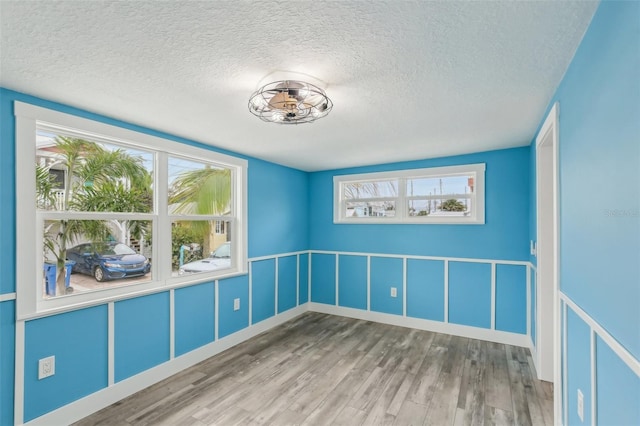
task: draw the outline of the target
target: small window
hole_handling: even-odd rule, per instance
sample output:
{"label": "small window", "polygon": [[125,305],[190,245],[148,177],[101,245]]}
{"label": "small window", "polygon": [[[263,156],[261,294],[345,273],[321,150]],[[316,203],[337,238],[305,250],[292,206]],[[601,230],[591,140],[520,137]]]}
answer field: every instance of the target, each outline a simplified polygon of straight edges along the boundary
{"label": "small window", "polygon": [[339,176],[334,176],[334,223],[428,223],[451,224],[484,224],[484,164],[467,165]]}

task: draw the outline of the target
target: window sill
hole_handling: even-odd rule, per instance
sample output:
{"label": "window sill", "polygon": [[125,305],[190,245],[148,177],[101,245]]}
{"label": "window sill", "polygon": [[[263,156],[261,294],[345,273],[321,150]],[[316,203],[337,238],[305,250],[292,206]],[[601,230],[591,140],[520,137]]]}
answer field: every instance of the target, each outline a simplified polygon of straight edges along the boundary
{"label": "window sill", "polygon": [[198,275],[167,285],[132,291],[128,293],[94,299],[86,301],[72,302],[63,306],[41,309],[25,315],[18,315],[16,320],[21,321],[32,320],[59,314],[106,304],[168,291],[180,288],[197,285],[209,282],[213,282],[239,276],[248,275],[248,271],[241,271],[235,270],[227,273],[213,276],[211,275]]}

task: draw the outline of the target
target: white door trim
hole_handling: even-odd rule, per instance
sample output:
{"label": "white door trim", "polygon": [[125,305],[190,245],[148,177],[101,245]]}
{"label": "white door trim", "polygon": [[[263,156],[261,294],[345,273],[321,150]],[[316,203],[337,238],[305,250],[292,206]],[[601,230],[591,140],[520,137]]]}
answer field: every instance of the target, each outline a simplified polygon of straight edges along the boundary
{"label": "white door trim", "polygon": [[[537,308],[536,345],[538,361],[538,377],[543,380],[554,381],[554,411],[555,419],[561,419],[561,384],[560,367],[561,351],[559,285],[559,172],[558,164],[559,154],[559,104],[556,102],[549,112],[536,138],[536,190],[537,266],[538,276],[537,283]],[[552,236],[551,241],[547,241],[541,231],[543,226],[550,226],[542,223],[540,211],[542,199],[540,190],[543,173],[551,172],[552,198]],[[553,251],[551,278],[551,283],[539,278],[549,275],[543,273],[548,272],[549,266],[543,252]],[[545,159],[542,155],[542,149],[551,145],[551,164],[544,164]],[[541,326],[542,321],[552,312],[552,325]]]}

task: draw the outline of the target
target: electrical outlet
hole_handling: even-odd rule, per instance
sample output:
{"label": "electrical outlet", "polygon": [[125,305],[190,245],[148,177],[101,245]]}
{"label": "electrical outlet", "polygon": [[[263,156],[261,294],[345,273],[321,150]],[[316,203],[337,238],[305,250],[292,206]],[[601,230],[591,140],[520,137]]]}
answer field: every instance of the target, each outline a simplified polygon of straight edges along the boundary
{"label": "electrical outlet", "polygon": [[531,240],[530,241],[530,254],[534,256],[537,256],[537,244],[535,241]]}
{"label": "electrical outlet", "polygon": [[239,298],[235,298],[233,307],[234,311],[238,311],[240,308],[240,300]]}
{"label": "electrical outlet", "polygon": [[40,359],[38,363],[38,379],[40,380],[55,374],[55,356],[51,356],[46,358]]}
{"label": "electrical outlet", "polygon": [[582,422],[584,421],[584,401],[583,394],[579,388],[577,391],[577,412],[579,417]]}
{"label": "electrical outlet", "polygon": [[397,288],[395,287],[391,287],[390,294],[390,296],[394,298],[397,297]]}

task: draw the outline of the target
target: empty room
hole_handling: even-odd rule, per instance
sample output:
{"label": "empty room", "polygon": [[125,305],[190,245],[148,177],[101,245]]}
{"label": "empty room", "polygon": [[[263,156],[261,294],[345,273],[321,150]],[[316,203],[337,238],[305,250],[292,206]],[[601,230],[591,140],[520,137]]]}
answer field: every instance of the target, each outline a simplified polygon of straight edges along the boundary
{"label": "empty room", "polygon": [[112,1],[0,1],[0,240],[5,245],[0,261],[0,426],[25,425],[582,425],[640,425],[640,1]]}

